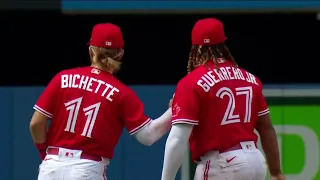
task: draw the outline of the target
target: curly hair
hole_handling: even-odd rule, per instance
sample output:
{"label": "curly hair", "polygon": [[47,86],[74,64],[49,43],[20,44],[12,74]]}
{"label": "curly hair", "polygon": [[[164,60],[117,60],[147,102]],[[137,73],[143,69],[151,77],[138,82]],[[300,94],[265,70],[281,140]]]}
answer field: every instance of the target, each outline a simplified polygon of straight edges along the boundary
{"label": "curly hair", "polygon": [[116,72],[120,69],[121,63],[120,61],[122,57],[123,53],[123,49],[111,49],[103,48],[92,46],[90,46],[90,47],[95,55],[92,60],[93,64],[95,62],[99,62],[103,64],[106,69],[113,69],[115,73]]}
{"label": "curly hair", "polygon": [[230,52],[228,47],[223,43],[219,43],[221,44],[211,45],[204,45],[206,46],[200,45],[194,45],[191,47],[187,69],[188,73],[189,73],[197,67],[201,65],[206,65],[207,67],[207,61],[212,60],[217,70],[218,68],[218,64],[217,59],[220,58],[231,61],[234,66],[238,67],[238,65],[233,57]]}

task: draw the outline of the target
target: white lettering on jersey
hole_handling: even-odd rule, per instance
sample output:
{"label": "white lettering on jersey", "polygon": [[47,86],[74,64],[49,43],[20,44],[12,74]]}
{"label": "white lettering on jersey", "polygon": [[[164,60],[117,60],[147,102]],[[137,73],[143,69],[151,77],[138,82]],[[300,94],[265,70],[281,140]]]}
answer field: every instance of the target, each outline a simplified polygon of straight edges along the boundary
{"label": "white lettering on jersey", "polygon": [[119,89],[101,80],[96,79],[91,77],[77,74],[65,74],[61,76],[61,88],[75,88],[85,90],[96,94],[100,93],[101,96],[105,97],[108,101],[112,102],[113,100],[112,98],[114,94],[118,93]]}
{"label": "white lettering on jersey", "polygon": [[197,81],[197,85],[201,87],[205,92],[209,92],[211,88],[212,87],[216,84],[222,81],[231,80],[241,80],[246,81],[250,83],[258,85],[257,80],[256,82],[255,76],[248,72],[245,73],[245,76],[239,68],[233,67],[220,67],[219,70],[215,69],[207,72],[207,73],[200,77],[201,78]]}

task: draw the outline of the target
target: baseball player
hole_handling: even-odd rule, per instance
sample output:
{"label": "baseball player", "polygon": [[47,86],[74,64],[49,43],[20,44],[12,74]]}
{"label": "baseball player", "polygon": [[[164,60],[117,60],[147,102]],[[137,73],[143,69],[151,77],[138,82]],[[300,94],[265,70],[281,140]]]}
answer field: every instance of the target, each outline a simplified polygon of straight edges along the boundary
{"label": "baseball player", "polygon": [[192,46],[189,58],[188,67],[188,74],[178,83],[172,105],[172,128],[166,143],[163,169],[162,174],[162,180],[174,180],[188,146],[188,139],[190,144],[190,149],[192,153],[192,159],[198,164],[196,170],[194,180],[265,180],[267,170],[266,161],[262,153],[256,148],[257,136],[254,132],[255,128],[260,134],[263,148],[266,154],[268,167],[274,180],[284,180],[280,168],[279,153],[276,134],[271,122],[269,114],[269,110],[262,92],[262,84],[258,78],[246,70],[239,68],[233,57],[224,43],[226,39],[223,25],[219,20],[212,18],[199,20],[194,26],[192,32]]}
{"label": "baseball player", "polygon": [[[102,180],[106,178],[106,167],[113,156],[115,147],[122,133],[124,126],[128,129],[130,135],[134,135],[139,142],[145,145],[150,146],[164,135],[168,131],[171,126],[171,110],[170,108],[160,117],[155,120],[152,120],[144,114],[144,106],[135,93],[128,87],[115,78],[113,74],[120,69],[121,61],[124,52],[123,48],[124,42],[121,30],[118,26],[109,23],[94,25],[89,45],[89,52],[91,60],[91,66],[64,70],[55,75],[34,106],[35,111],[30,123],[30,131],[34,142],[43,160],[40,166],[39,171],[38,180],[82,180],[86,179],[95,180]],[[49,128],[47,129],[48,119],[52,119]]]}

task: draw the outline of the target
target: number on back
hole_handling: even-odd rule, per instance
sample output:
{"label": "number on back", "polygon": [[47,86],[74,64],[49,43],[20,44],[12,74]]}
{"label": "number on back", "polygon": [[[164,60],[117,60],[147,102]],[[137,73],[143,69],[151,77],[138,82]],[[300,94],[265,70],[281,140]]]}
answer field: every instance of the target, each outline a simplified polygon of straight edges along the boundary
{"label": "number on back", "polygon": [[245,95],[245,112],[244,123],[246,123],[250,122],[251,116],[252,93],[252,88],[253,87],[250,86],[246,87],[240,87],[235,89],[236,93],[235,95],[230,88],[224,87],[221,88],[217,91],[216,96],[222,99],[227,98],[229,99],[228,104],[224,115],[222,120],[221,125],[225,125],[235,123],[241,122],[239,114],[235,114],[234,112],[236,105],[236,100],[235,96]]}
{"label": "number on back", "polygon": [[[66,103],[64,103],[67,111],[69,111],[68,119],[67,120],[67,124],[65,130],[66,131],[73,133],[75,133],[75,131],[76,121],[77,121],[80,108],[82,101],[83,98],[81,97],[70,101]],[[101,102],[94,104],[82,109],[84,113],[87,118],[83,131],[81,135],[84,136],[91,138],[91,134],[94,127],[94,126],[98,113],[101,103]]]}

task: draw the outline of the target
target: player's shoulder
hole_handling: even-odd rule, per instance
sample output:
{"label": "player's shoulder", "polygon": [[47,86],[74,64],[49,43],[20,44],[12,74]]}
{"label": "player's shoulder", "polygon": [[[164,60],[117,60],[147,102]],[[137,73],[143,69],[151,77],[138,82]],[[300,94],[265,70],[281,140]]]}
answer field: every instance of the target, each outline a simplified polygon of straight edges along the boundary
{"label": "player's shoulder", "polygon": [[124,96],[132,94],[136,94],[135,93],[129,86],[125,84],[120,80],[113,75],[109,73],[101,80],[103,80],[109,83],[114,86],[118,89],[119,89],[123,97]]}
{"label": "player's shoulder", "polygon": [[141,102],[138,96],[134,90],[128,86],[120,82],[118,82],[122,84],[121,85],[119,89],[121,93],[120,97],[119,97],[121,102],[123,103],[124,102],[128,102],[128,101],[132,103],[135,102]]}
{"label": "player's shoulder", "polygon": [[181,79],[180,79],[178,83],[178,87],[182,86],[184,87],[188,86],[189,88],[193,83],[194,85],[195,77],[192,73],[192,72],[186,75]]}
{"label": "player's shoulder", "polygon": [[71,68],[60,70],[57,74],[56,72],[56,76],[70,74],[76,74],[81,72],[82,71],[83,71],[89,67],[77,67],[75,68]]}
{"label": "player's shoulder", "polygon": [[204,67],[199,67],[195,69],[183,77],[178,83],[178,87],[189,88],[196,88],[197,82],[203,75],[205,71],[203,68]]}
{"label": "player's shoulder", "polygon": [[66,75],[73,74],[77,71],[83,67],[78,67],[76,68],[68,69],[64,69],[57,72],[52,78],[51,82],[59,83],[57,82],[59,82],[62,75]]}
{"label": "player's shoulder", "polygon": [[110,79],[112,79],[113,84],[119,88],[121,90],[126,93],[132,93],[133,91],[129,86],[125,84],[117,78],[116,77],[112,75],[111,77],[110,75]]}
{"label": "player's shoulder", "polygon": [[237,68],[241,69],[241,71],[249,73],[253,75],[255,79],[258,84],[258,86],[262,87],[262,83],[259,77],[255,74],[246,70],[246,69],[239,67]]}
{"label": "player's shoulder", "polygon": [[60,73],[65,74],[70,74],[81,73],[86,71],[91,67],[87,66],[84,66],[86,67],[78,67],[66,69],[64,69],[61,71],[60,72]]}

